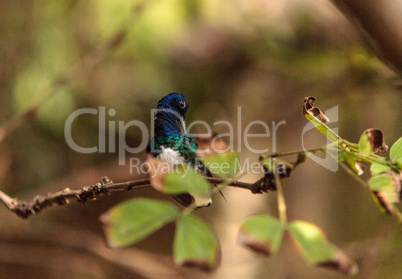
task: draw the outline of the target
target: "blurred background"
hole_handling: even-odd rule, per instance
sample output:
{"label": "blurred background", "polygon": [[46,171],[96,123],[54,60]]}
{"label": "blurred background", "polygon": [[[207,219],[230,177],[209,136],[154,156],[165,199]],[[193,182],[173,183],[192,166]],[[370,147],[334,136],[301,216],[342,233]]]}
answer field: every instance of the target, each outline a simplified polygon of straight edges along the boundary
{"label": "blurred background", "polygon": [[[269,149],[269,153],[302,149],[302,131],[307,122],[301,112],[304,96],[315,96],[322,111],[338,105],[339,118],[331,127],[337,128],[341,137],[357,143],[362,132],[371,127],[381,129],[389,146],[401,136],[401,80],[389,65],[378,59],[373,49],[350,22],[330,1],[196,0],[159,0],[139,2],[124,0],[106,1],[102,0],[10,1],[0,0],[0,120],[2,125],[40,101],[45,100],[36,113],[27,114],[21,123],[1,135],[0,152],[0,189],[11,196],[30,201],[35,195],[94,184],[104,175],[116,182],[145,178],[144,174],[130,173],[129,165],[119,166],[117,153],[108,152],[84,154],[75,152],[66,144],[64,128],[67,117],[77,109],[106,107],[116,109],[116,116],[106,116],[106,122],[140,120],[150,128],[151,111],[162,96],[174,91],[184,92],[190,104],[187,121],[203,120],[212,126],[215,121],[225,120],[238,125],[238,106],[242,111],[241,132],[251,121],[262,120],[271,128],[273,122],[287,121],[278,130],[275,138],[252,138],[248,141],[254,149]],[[148,187],[124,193],[118,193],[82,205],[75,202],[63,207],[55,206],[24,221],[0,205],[0,278],[166,278],[341,278],[336,272],[310,266],[302,260],[287,235],[278,254],[269,259],[258,257],[238,245],[236,239],[238,227],[247,216],[258,213],[277,214],[275,192],[256,196],[242,189],[230,188],[223,189],[227,202],[219,196],[214,197],[214,206],[195,212],[216,230],[222,246],[222,263],[220,268],[211,274],[175,267],[170,254],[175,225],[169,225],[134,247],[112,250],[106,247],[99,215],[120,202],[135,197],[149,197],[173,201],[168,197]],[[396,219],[380,213],[367,190],[341,169],[334,173],[308,160],[285,181],[285,196],[290,220],[301,219],[320,225],[331,241],[359,263],[360,272],[355,278],[397,278],[401,273],[402,235]],[[98,116],[82,115],[73,122],[72,134],[76,143],[85,148],[98,145]],[[128,146],[137,147],[142,141],[141,130],[132,126],[124,135]],[[305,147],[317,147],[325,143],[325,137],[313,130],[304,136]],[[258,161],[259,155],[246,151],[243,140],[235,137],[234,144],[241,143],[241,160]],[[255,182],[260,176],[251,174],[244,177],[244,181]],[[264,133],[262,126],[254,125],[249,133]],[[133,155],[127,153],[127,159],[136,157],[144,161],[144,153]],[[215,132],[227,133],[228,129],[221,125],[216,127]],[[191,133],[204,133],[202,126],[195,126]]]}

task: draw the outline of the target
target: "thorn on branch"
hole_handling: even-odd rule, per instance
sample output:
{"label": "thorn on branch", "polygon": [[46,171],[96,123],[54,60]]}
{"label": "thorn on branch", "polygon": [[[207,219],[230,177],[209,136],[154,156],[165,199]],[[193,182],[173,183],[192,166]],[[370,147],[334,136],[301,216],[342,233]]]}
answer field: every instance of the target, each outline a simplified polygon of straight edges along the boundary
{"label": "thorn on branch", "polygon": [[78,202],[84,204],[89,200],[96,200],[98,196],[103,196],[110,195],[110,193],[106,187],[105,186],[113,184],[112,179],[111,181],[107,176],[101,178],[100,182],[99,182],[94,185],[83,187],[79,194],[75,195]]}

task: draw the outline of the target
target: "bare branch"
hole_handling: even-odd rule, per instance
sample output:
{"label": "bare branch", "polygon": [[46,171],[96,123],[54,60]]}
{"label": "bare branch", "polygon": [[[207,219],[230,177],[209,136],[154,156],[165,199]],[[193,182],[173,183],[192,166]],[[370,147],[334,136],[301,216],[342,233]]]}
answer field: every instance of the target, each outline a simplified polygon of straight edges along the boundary
{"label": "bare branch", "polygon": [[[125,182],[121,183],[114,183],[107,177],[103,177],[100,181],[94,185],[84,187],[78,190],[71,190],[68,188],[58,192],[35,196],[31,201],[20,201],[16,198],[12,198],[0,190],[0,201],[11,211],[15,213],[22,218],[27,218],[32,215],[39,213],[43,210],[55,204],[60,205],[64,205],[69,204],[70,201],[75,200],[80,203],[86,203],[89,201],[97,199],[98,197],[110,195],[111,192],[124,191],[129,191],[135,188],[143,187],[151,185],[149,179],[145,179]],[[236,187],[250,190],[253,193],[260,193],[270,191],[264,185],[257,183],[252,184],[248,183],[216,178],[204,178],[213,184],[220,184],[224,183],[228,186]]]}

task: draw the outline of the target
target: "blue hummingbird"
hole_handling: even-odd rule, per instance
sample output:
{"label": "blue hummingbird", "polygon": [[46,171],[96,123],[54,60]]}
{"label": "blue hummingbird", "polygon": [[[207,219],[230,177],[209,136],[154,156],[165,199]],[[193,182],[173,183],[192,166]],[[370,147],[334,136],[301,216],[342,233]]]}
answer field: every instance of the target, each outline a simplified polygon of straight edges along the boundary
{"label": "blue hummingbird", "polygon": [[[158,101],[157,108],[154,118],[154,135],[151,139],[147,147],[147,153],[167,163],[175,165],[188,165],[196,170],[212,178],[211,173],[201,161],[198,157],[196,153],[197,146],[193,137],[186,133],[186,127],[185,118],[189,106],[186,97],[182,94],[175,92],[164,97]],[[184,206],[188,206],[194,202],[197,207],[203,207],[211,205],[211,198],[201,200],[190,194],[185,193],[172,196]]]}

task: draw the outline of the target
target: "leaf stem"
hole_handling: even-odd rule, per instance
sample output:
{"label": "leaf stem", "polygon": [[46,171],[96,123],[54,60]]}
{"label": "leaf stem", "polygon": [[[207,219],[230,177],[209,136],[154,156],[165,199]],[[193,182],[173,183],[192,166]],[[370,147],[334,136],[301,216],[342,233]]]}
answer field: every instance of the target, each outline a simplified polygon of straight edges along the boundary
{"label": "leaf stem", "polygon": [[266,157],[273,157],[271,158],[280,157],[284,157],[288,156],[308,153],[308,152],[313,153],[325,150],[327,148],[325,147],[320,147],[316,148],[313,148],[309,149],[299,150],[282,153],[274,153]]}
{"label": "leaf stem", "polygon": [[284,157],[294,155],[305,154],[310,153],[314,153],[327,150],[329,149],[336,148],[339,144],[343,142],[343,140],[338,141],[340,142],[333,142],[323,146],[314,148],[298,150],[282,153],[274,153],[270,155],[266,156],[269,157],[273,158],[278,157]]}
{"label": "leaf stem", "polygon": [[287,224],[287,220],[286,203],[284,197],[283,189],[282,186],[282,182],[278,172],[276,170],[276,163],[274,158],[274,169],[275,169],[274,173],[275,179],[275,183],[277,190],[277,195],[278,209],[280,222],[281,222],[283,226],[286,226]]}
{"label": "leaf stem", "polygon": [[347,173],[353,177],[361,184],[366,188],[370,189],[370,187],[366,181],[364,180],[359,176],[351,169],[344,164],[343,162],[339,162],[337,157],[335,157],[332,153],[328,152],[327,154],[333,159],[338,162],[338,163]]}
{"label": "leaf stem", "polygon": [[402,224],[402,214],[399,210],[397,206],[394,204],[394,213],[400,224]]}

